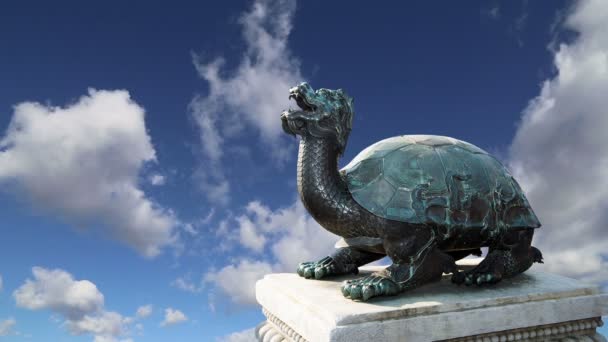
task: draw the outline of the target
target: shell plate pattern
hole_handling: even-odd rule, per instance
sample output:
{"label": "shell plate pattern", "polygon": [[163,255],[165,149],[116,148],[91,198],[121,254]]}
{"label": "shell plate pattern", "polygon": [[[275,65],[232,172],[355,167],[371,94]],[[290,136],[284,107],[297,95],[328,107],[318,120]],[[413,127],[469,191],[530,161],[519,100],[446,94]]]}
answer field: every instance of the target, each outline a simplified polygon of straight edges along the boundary
{"label": "shell plate pattern", "polygon": [[493,235],[512,228],[540,228],[540,222],[531,208],[519,185],[501,163],[485,151],[471,144],[450,137],[427,135],[405,135],[386,139],[369,146],[340,171],[355,201],[374,214],[387,219],[419,224],[433,224],[445,228],[449,231],[474,228],[489,229]]}

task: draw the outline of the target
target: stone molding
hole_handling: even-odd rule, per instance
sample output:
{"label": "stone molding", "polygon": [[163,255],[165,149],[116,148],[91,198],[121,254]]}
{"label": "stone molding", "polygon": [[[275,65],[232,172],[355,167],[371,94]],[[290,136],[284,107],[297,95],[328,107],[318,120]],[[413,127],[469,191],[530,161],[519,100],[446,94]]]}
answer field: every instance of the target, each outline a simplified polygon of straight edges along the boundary
{"label": "stone molding", "polygon": [[536,326],[528,327],[466,337],[444,340],[441,342],[477,342],[522,341],[552,341],[568,342],[581,341],[606,342],[605,338],[596,332],[596,328],[603,325],[601,317],[595,317],[586,319]]}
{"label": "stone molding", "polygon": [[[580,320],[516,329],[459,338],[444,340],[441,342],[492,342],[515,341],[529,342],[534,341],[569,342],[607,342],[606,338],[596,332],[596,328],[604,325],[601,317],[595,317]],[[263,312],[267,319],[258,326],[255,331],[256,337],[260,342],[309,342],[301,336],[285,323],[264,308]]]}
{"label": "stone molding", "polygon": [[309,342],[301,336],[285,323],[264,308],[262,309],[263,313],[268,319],[256,327],[255,334],[259,341],[264,342]]}

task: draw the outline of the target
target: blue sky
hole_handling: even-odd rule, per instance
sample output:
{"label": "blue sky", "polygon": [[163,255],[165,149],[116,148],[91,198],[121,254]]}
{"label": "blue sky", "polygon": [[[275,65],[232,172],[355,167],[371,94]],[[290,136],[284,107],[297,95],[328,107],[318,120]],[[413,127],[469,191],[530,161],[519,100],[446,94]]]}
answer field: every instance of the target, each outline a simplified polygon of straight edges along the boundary
{"label": "blue sky", "polygon": [[11,3],[0,10],[0,238],[0,339],[8,341],[244,341],[263,317],[253,298],[253,283],[267,272],[293,271],[298,262],[319,258],[331,251],[335,238],[321,229],[298,203],[295,183],[297,141],[281,132],[279,114],[289,106],[288,87],[307,80],[314,88],[342,88],[355,99],[354,127],[341,166],[377,140],[400,134],[440,134],[468,141],[499,156],[517,176],[544,226],[534,239],[547,261],[543,269],[605,286],[608,280],[606,227],[608,188],[605,95],[608,90],[608,6],[600,1],[474,1],[456,5],[437,1],[371,6],[367,3],[254,1],[160,3],[137,1]]}

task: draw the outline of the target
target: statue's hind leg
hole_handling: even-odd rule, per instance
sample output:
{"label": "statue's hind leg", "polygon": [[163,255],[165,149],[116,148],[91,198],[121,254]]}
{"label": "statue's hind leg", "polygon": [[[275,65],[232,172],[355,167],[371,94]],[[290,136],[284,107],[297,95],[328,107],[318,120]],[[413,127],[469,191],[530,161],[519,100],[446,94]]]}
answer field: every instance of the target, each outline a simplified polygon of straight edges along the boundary
{"label": "statue's hind leg", "polygon": [[491,247],[489,252],[485,259],[477,266],[471,270],[463,272],[454,273],[452,279],[453,283],[470,285],[475,284],[479,285],[496,283],[505,278],[512,277],[529,269],[534,262],[542,263],[542,255],[540,251],[531,245],[534,229],[524,229],[521,230],[509,232],[503,237],[502,241],[495,246]]}
{"label": "statue's hind leg", "polygon": [[329,276],[353,273],[358,273],[358,267],[380,259],[386,255],[366,251],[352,247],[346,247],[344,248],[338,248],[332,255],[315,262],[306,262],[300,263],[297,272],[299,275],[308,279],[312,278],[319,279]]}
{"label": "statue's hind leg", "polygon": [[407,290],[412,289],[427,283],[440,280],[443,273],[456,272],[456,265],[452,257],[438,249],[435,240],[435,234],[424,226],[421,230],[406,231],[402,230],[400,236],[386,236],[384,244],[387,254],[392,259],[393,264],[383,270],[361,278],[344,282],[342,288],[344,296],[353,299],[367,300],[372,297],[394,295]]}

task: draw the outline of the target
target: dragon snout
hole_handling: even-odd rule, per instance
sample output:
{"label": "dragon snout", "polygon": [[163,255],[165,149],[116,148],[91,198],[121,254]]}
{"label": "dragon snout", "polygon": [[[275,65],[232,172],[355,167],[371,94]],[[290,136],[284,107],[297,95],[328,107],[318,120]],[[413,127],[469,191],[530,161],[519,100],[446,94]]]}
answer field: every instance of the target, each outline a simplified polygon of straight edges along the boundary
{"label": "dragon snout", "polygon": [[315,111],[317,109],[315,104],[313,103],[312,96],[312,91],[308,85],[305,86],[301,85],[290,89],[289,100],[294,99],[297,104],[302,111],[309,112]]}
{"label": "dragon snout", "polygon": [[292,135],[303,134],[306,129],[307,123],[315,113],[317,109],[317,105],[314,101],[314,92],[310,86],[306,83],[303,83],[298,86],[291,88],[289,92],[289,100],[294,99],[299,108],[300,109],[291,109],[284,111],[281,115],[282,127],[285,132]]}

